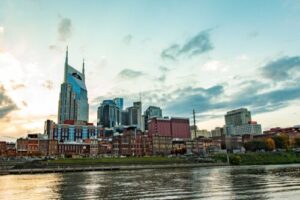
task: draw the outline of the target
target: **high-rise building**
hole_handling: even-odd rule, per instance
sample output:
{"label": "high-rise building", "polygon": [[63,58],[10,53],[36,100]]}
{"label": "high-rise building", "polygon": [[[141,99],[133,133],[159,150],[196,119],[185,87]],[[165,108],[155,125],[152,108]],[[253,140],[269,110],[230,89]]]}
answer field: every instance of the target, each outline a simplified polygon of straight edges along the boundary
{"label": "high-rise building", "polygon": [[64,81],[61,85],[60,98],[59,96],[58,119],[58,123],[62,124],[67,120],[83,121],[88,122],[89,108],[87,93],[87,89],[85,83],[85,65],[83,60],[82,72],[80,72],[68,64],[68,48],[66,54],[64,70]]}
{"label": "high-rise building", "polygon": [[125,110],[121,111],[121,125],[127,126],[128,124],[129,126],[129,114],[128,110]]}
{"label": "high-rise building", "polygon": [[249,111],[245,108],[240,108],[240,109],[229,111],[225,116],[225,125],[223,130],[225,135],[234,135],[257,134],[261,134],[262,130],[261,125],[256,123],[251,120],[251,112]]}
{"label": "high-rise building", "polygon": [[97,124],[107,128],[112,128],[116,126],[121,124],[121,114],[120,109],[117,105],[113,100],[104,100],[98,108],[97,116],[98,120]]}
{"label": "high-rise building", "polygon": [[142,110],[142,106],[141,102],[134,102],[132,107],[127,108],[128,112],[129,125],[131,125],[135,126],[140,129],[141,129],[141,124],[142,126],[141,120],[142,122],[142,114],[141,116]]}
{"label": "high-rise building", "polygon": [[117,97],[119,98],[114,98],[114,101],[119,108],[121,112],[123,110],[124,102],[123,98]]}
{"label": "high-rise building", "polygon": [[251,115],[250,111],[249,111],[245,108],[240,108],[240,109],[229,111],[225,116],[225,122],[226,126],[239,126],[245,124],[249,124],[247,123],[251,121]]}
{"label": "high-rise building", "polygon": [[161,108],[154,106],[149,106],[144,113],[144,122],[145,130],[148,130],[148,122],[150,119],[155,117],[160,118],[162,117],[162,112]]}

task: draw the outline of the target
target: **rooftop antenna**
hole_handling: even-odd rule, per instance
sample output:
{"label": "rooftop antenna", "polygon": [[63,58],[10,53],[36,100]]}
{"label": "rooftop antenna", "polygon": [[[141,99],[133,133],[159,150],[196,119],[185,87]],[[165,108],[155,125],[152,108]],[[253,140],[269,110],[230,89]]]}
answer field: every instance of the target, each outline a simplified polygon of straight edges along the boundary
{"label": "rooftop antenna", "polygon": [[194,139],[196,139],[196,128],[197,130],[196,123],[195,115],[195,111],[193,108],[193,117],[194,131]]}

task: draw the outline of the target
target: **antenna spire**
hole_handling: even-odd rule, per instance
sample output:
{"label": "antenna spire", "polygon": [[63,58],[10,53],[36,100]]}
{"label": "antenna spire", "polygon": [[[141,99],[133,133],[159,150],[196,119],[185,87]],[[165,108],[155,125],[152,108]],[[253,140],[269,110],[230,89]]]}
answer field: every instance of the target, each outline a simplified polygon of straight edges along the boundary
{"label": "antenna spire", "polygon": [[67,82],[67,78],[68,68],[68,47],[67,45],[66,52],[65,64],[64,69],[64,82]]}
{"label": "antenna spire", "polygon": [[85,59],[83,57],[83,62],[82,73],[85,74]]}

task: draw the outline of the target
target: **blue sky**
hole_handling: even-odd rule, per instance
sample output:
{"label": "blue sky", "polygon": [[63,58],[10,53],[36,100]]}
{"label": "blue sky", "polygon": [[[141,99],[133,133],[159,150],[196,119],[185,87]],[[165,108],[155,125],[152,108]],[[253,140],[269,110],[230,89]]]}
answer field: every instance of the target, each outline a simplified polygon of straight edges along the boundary
{"label": "blue sky", "polygon": [[149,105],[162,106],[164,115],[191,117],[192,109],[196,109],[198,126],[202,129],[211,129],[224,124],[223,115],[229,110],[245,106],[252,111],[253,118],[263,125],[264,129],[276,126],[290,126],[298,124],[300,87],[299,83],[300,51],[300,2],[289,0],[239,1],[235,0],[219,1],[191,1],[159,0],[147,1],[48,1],[30,0],[26,1],[0,1],[0,134],[2,138],[23,136],[28,132],[39,132],[43,130],[43,121],[48,118],[56,120],[59,90],[63,77],[63,68],[66,46],[69,46],[70,64],[80,70],[83,57],[86,61],[87,84],[90,107],[90,120],[96,122],[96,109],[102,99],[124,96],[127,106],[139,99],[139,94],[142,94],[144,109]]}

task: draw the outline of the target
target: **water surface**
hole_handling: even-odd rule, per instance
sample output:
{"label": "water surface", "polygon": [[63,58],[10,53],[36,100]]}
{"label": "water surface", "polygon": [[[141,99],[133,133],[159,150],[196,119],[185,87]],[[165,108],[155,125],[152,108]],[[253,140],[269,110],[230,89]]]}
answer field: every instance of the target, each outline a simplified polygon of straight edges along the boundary
{"label": "water surface", "polygon": [[202,199],[289,199],[299,199],[300,195],[300,172],[291,174],[279,173],[272,173],[273,169],[296,167],[300,167],[300,165],[282,165],[278,166],[275,165],[271,166],[254,166],[232,167],[186,168],[170,170],[161,169],[151,170],[125,171],[87,172],[55,174],[15,175],[0,176],[0,199],[72,199]]}

